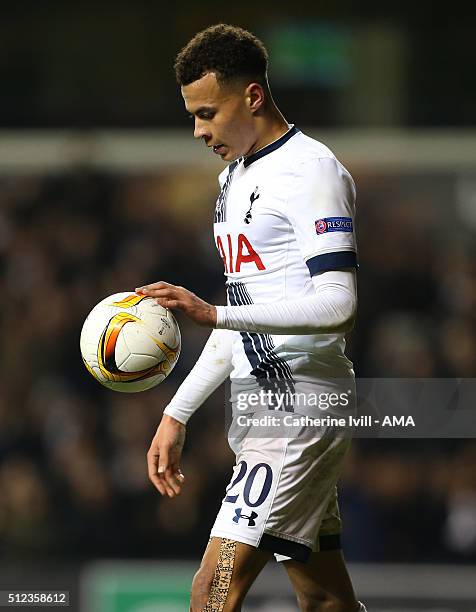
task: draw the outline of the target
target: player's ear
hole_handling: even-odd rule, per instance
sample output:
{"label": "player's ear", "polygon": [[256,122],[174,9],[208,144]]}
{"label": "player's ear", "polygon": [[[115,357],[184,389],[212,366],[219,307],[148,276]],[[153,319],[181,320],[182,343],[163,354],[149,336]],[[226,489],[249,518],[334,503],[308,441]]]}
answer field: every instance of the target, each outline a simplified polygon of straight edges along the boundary
{"label": "player's ear", "polygon": [[263,107],[265,100],[265,93],[263,87],[259,83],[253,82],[248,85],[245,92],[246,101],[249,108],[252,113],[254,113],[258,110]]}

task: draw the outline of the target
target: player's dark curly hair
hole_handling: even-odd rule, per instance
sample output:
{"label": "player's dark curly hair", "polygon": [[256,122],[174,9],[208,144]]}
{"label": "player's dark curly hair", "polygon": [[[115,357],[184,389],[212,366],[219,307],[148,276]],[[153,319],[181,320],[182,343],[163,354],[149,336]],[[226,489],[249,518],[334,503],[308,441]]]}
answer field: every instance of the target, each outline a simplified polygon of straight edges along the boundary
{"label": "player's dark curly hair", "polygon": [[242,28],[225,24],[217,24],[197,33],[177,55],[174,67],[177,80],[180,85],[187,85],[199,79],[209,72],[215,72],[219,81],[225,82],[240,78],[251,78],[262,84],[265,84],[268,62],[268,55],[265,47],[261,41],[250,32]]}

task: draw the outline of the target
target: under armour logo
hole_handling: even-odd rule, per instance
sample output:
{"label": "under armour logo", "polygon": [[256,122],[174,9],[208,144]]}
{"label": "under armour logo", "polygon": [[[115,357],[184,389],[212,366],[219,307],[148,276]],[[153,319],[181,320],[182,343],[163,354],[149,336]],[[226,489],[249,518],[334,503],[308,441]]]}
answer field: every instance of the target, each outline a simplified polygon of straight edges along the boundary
{"label": "under armour logo", "polygon": [[252,215],[251,211],[254,201],[260,197],[260,196],[258,192],[259,187],[257,185],[254,191],[250,196],[250,206],[245,216],[244,221],[247,224],[251,223]]}
{"label": "under armour logo", "polygon": [[249,527],[253,527],[257,524],[256,523],[254,519],[258,517],[258,515],[256,512],[252,511],[250,516],[242,514],[242,508],[236,508],[235,511],[235,515],[232,520],[234,521],[232,522],[239,523],[240,518],[247,519],[248,521],[248,525]]}

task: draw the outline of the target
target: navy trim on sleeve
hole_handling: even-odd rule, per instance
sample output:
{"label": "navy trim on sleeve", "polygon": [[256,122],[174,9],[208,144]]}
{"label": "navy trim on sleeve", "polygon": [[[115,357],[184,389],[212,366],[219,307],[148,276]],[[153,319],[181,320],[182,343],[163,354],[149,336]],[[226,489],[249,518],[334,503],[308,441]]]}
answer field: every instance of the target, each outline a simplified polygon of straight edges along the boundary
{"label": "navy trim on sleeve", "polygon": [[312,276],[320,272],[336,269],[347,268],[358,268],[357,257],[355,252],[351,251],[341,251],[335,252],[327,253],[310,258],[306,263]]}

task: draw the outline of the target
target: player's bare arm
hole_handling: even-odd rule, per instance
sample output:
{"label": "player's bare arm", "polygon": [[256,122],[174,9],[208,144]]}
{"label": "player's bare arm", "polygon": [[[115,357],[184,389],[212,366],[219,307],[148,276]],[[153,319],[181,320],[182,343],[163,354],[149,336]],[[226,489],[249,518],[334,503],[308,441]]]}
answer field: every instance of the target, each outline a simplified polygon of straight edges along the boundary
{"label": "player's bare arm", "polygon": [[149,478],[161,494],[172,498],[180,494],[185,478],[181,471],[180,466],[181,457],[185,438],[185,425],[168,415],[163,415],[161,422],[153,439],[147,455],[148,471]]}
{"label": "player's bare arm", "polygon": [[155,298],[160,305],[167,308],[177,309],[181,311],[191,319],[201,326],[214,328],[216,325],[216,307],[203,300],[190,291],[181,286],[178,286],[161,281],[137,288],[136,293],[150,297]]}
{"label": "player's bare arm", "polygon": [[197,409],[217,387],[221,384],[231,371],[231,349],[232,339],[227,331],[221,330],[213,330],[210,335],[200,356],[192,369],[175,394],[172,400],[165,408],[161,422],[153,439],[147,455],[148,471],[150,480],[161,494],[171,497],[180,494],[182,486],[185,480],[180,468],[181,456],[185,438],[186,424],[188,420]]}

